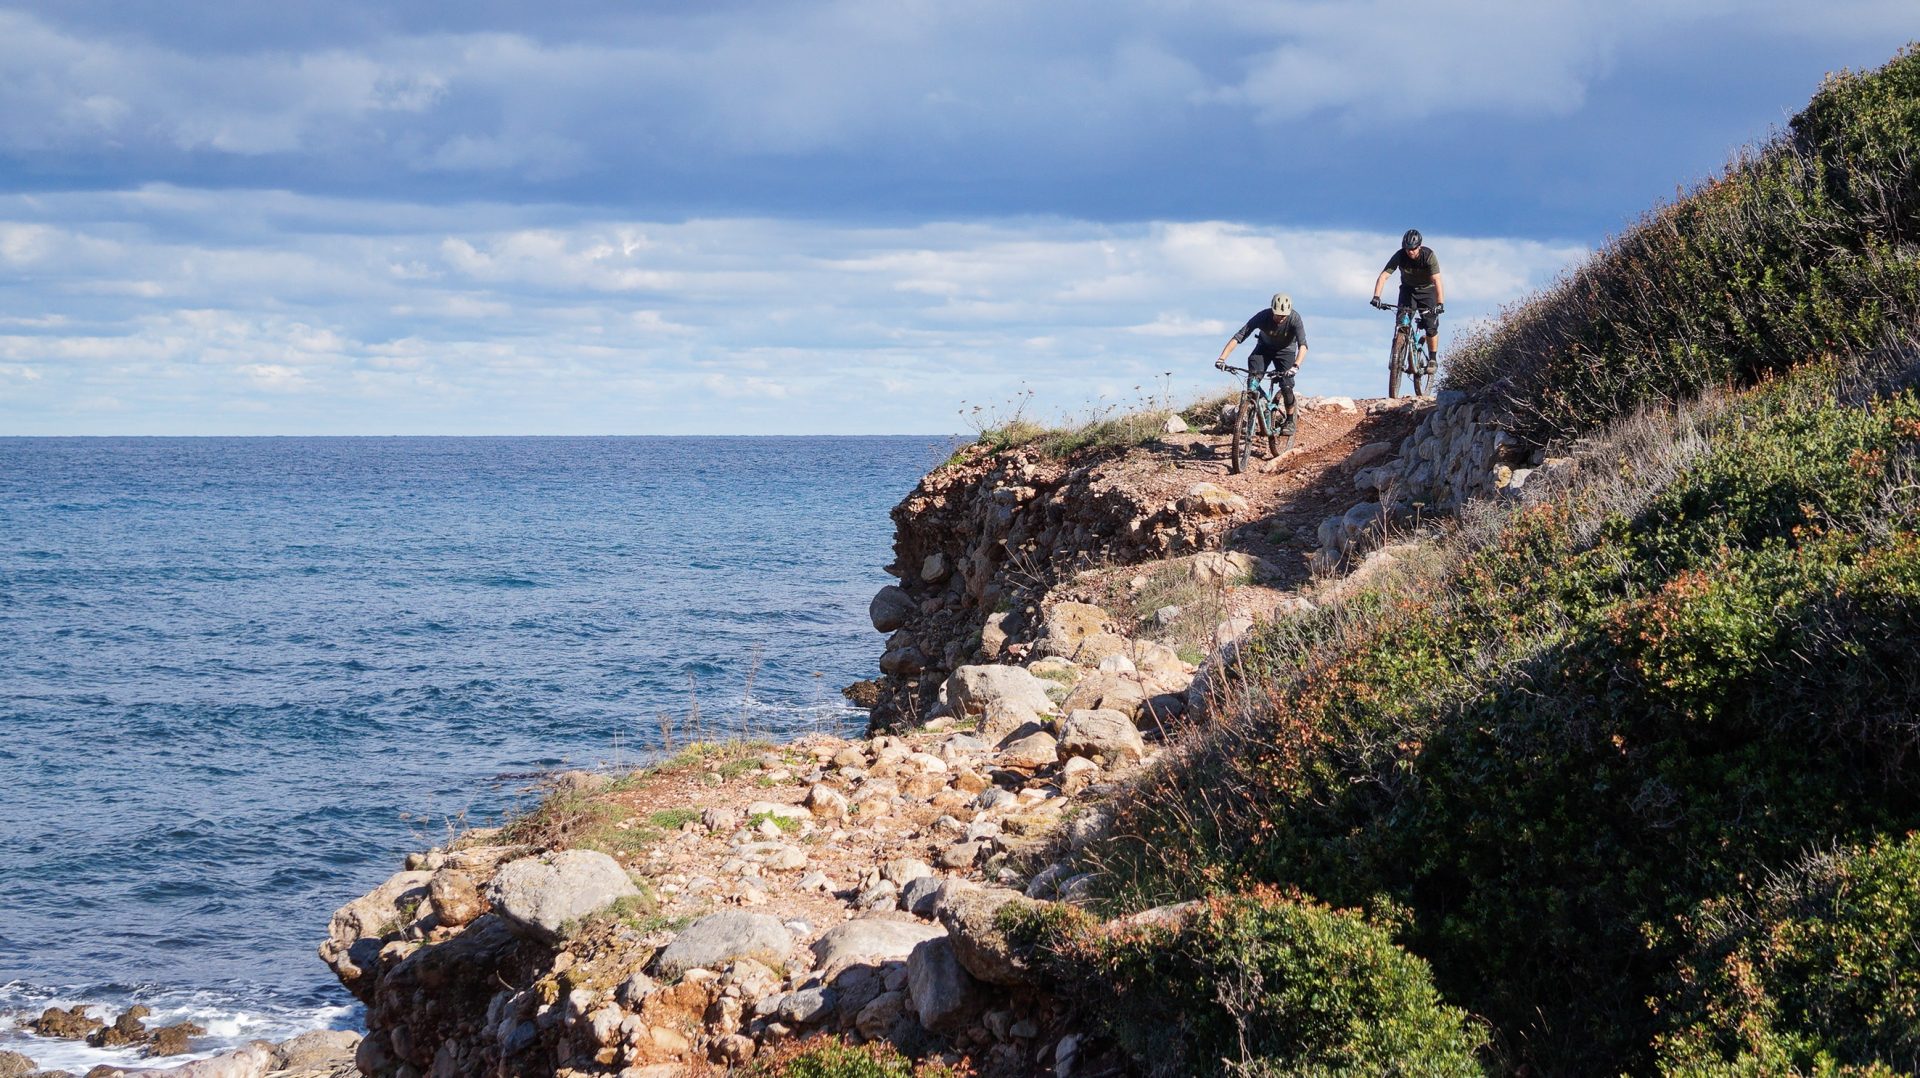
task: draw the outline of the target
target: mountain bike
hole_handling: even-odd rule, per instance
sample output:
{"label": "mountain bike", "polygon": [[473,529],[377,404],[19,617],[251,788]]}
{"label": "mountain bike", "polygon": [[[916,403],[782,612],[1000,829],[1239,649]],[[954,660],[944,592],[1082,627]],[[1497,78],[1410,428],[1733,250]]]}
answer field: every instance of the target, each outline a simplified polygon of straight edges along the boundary
{"label": "mountain bike", "polygon": [[[1229,461],[1229,471],[1236,474],[1245,472],[1250,464],[1253,443],[1256,438],[1264,438],[1270,459],[1280,456],[1281,418],[1289,416],[1285,410],[1277,407],[1279,403],[1271,394],[1265,377],[1253,374],[1245,367],[1223,366],[1226,372],[1247,375],[1246,387],[1241,394],[1233,425]],[[1294,445],[1295,433],[1290,429],[1285,436],[1289,450]]]}
{"label": "mountain bike", "polygon": [[1395,312],[1396,322],[1389,360],[1389,398],[1397,398],[1403,373],[1410,375],[1413,395],[1424,395],[1428,383],[1437,372],[1429,369],[1431,362],[1426,346],[1427,334],[1416,304],[1393,306],[1376,299],[1371,304],[1378,309]]}

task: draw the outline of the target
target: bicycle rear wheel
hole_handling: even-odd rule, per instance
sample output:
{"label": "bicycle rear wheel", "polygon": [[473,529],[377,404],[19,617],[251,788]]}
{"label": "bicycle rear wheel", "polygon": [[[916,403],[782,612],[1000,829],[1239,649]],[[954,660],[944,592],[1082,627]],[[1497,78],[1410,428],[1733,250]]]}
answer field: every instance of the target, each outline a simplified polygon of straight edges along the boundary
{"label": "bicycle rear wheel", "polygon": [[1390,352],[1388,398],[1398,398],[1403,367],[1406,366],[1407,354],[1411,347],[1409,335],[1404,329],[1398,329],[1395,334]]}
{"label": "bicycle rear wheel", "polygon": [[1258,420],[1258,401],[1253,393],[1243,392],[1239,400],[1238,414],[1235,419],[1230,447],[1229,468],[1231,473],[1239,474],[1247,470],[1251,454],[1251,445]]}
{"label": "bicycle rear wheel", "polygon": [[[1277,459],[1280,454],[1280,428],[1286,425],[1287,420],[1283,418],[1277,418],[1274,413],[1269,413],[1263,424],[1266,434],[1268,452],[1270,459]],[[1291,434],[1287,438],[1291,443]],[[1280,416],[1287,415],[1281,411]]]}

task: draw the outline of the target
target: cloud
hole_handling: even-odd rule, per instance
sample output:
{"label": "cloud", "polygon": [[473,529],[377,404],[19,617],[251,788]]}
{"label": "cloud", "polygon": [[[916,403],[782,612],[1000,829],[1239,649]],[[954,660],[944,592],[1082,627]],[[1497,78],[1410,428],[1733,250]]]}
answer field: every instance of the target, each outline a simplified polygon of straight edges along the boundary
{"label": "cloud", "polygon": [[[1726,151],[1716,107],[1747,102],[1753,119],[1735,138],[1759,134],[1831,67],[1881,61],[1913,34],[1909,0],[1833,0],[1815,21],[1789,0],[1583,3],[1578,0],[1467,0],[1427,12],[1390,0],[1213,0],[1051,4],[737,0],[707,8],[603,2],[529,8],[519,5],[274,4],[275,18],[237,0],[149,8],[75,0],[30,0],[0,7],[0,151],[14,185],[132,186],[162,178],[202,186],[260,186],[430,202],[442,197],[531,198],[657,207],[725,217],[902,207],[922,218],[947,212],[1302,222],[1337,207],[1345,220],[1400,193],[1409,153],[1447,182],[1456,203],[1483,214],[1554,210],[1556,190],[1501,162],[1591,156],[1592,138],[1541,121],[1582,116],[1605,130],[1657,123],[1675,136],[1665,157],[1608,163],[1635,176],[1696,175]],[[1693,100],[1700,82],[1714,87],[1714,102]]]}
{"label": "cloud", "polygon": [[[0,286],[35,317],[0,324],[0,370],[31,369],[42,377],[0,394],[0,429],[25,433],[673,433],[737,429],[743,421],[764,432],[939,432],[951,426],[960,401],[997,399],[1028,385],[1038,413],[1077,414],[1105,386],[1121,396],[1169,371],[1180,395],[1220,388],[1210,363],[1222,341],[1276,289],[1289,290],[1308,319],[1315,351],[1308,391],[1374,395],[1384,324],[1363,305],[1375,271],[1397,242],[1396,233],[1271,228],[1225,221],[1110,224],[1066,219],[945,222],[880,227],[774,219],[637,220],[490,203],[449,208],[309,199],[273,191],[155,190],[0,197],[0,236],[34,236],[32,261],[0,263]],[[1585,250],[1578,244],[1435,233],[1431,240],[1448,267],[1451,324],[1488,313],[1550,279]],[[75,403],[97,394],[119,398],[126,410],[103,421]]]}

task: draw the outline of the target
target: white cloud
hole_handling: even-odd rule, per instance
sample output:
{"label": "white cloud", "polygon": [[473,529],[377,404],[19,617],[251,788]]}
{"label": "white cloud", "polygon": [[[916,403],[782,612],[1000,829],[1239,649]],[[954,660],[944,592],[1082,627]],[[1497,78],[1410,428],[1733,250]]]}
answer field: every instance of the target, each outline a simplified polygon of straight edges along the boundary
{"label": "white cloud", "polygon": [[[360,433],[694,432],[733,429],[745,421],[766,432],[913,432],[950,428],[960,401],[1000,399],[1025,383],[1040,414],[1075,414],[1104,386],[1122,396],[1172,370],[1176,396],[1220,387],[1210,363],[1223,339],[1276,290],[1289,290],[1307,319],[1315,356],[1307,391],[1373,396],[1386,325],[1364,306],[1368,288],[1398,234],[1277,229],[1232,222],[1154,222],[1119,226],[1067,220],[943,223],[877,228],[779,220],[560,220],[551,209],[344,204],[271,192],[162,191],[0,197],[0,236],[40,236],[44,218],[63,222],[27,265],[0,272],[16,308],[38,312],[0,332],[0,362],[41,373],[31,392],[0,396],[0,430],[113,433],[137,417],[141,429],[194,433],[254,431]],[[1438,234],[1431,239],[1448,272],[1451,328],[1518,298],[1583,253],[1578,245]],[[227,227],[217,238],[182,240],[177,222],[221,206]],[[86,420],[78,400],[111,394],[128,408],[119,421]],[[233,412],[240,398],[267,401],[264,413]],[[156,293],[129,284],[163,282]]]}

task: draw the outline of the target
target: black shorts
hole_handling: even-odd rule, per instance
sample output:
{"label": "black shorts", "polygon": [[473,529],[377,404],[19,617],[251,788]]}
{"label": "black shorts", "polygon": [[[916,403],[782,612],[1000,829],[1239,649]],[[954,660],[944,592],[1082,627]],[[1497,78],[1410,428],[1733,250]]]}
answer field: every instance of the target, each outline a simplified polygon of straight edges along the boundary
{"label": "black shorts", "polygon": [[1292,369],[1297,362],[1297,351],[1284,351],[1273,357],[1257,352],[1250,355],[1248,361],[1248,369],[1252,377],[1260,377],[1269,373],[1269,366],[1274,381],[1290,384],[1293,379]]}
{"label": "black shorts", "polygon": [[1421,322],[1427,334],[1432,337],[1438,334],[1440,316],[1433,310],[1437,304],[1435,287],[1431,286],[1415,289],[1402,284],[1399,293],[1397,307],[1417,306],[1421,313]]}

